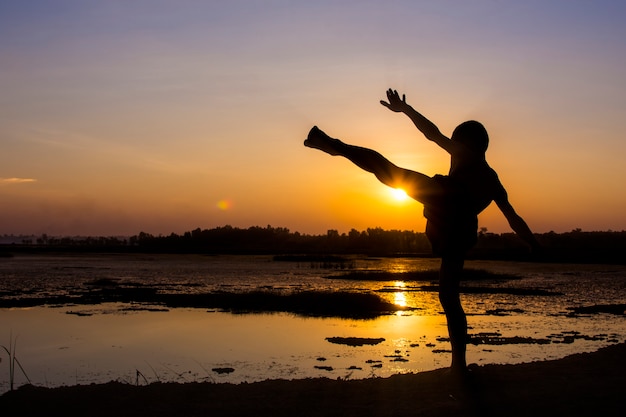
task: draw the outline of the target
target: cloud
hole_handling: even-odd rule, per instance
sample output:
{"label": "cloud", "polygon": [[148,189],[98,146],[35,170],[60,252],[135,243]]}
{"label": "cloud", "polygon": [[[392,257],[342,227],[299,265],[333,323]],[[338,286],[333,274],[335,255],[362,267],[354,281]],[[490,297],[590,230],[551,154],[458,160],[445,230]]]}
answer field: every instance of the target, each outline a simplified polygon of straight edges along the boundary
{"label": "cloud", "polygon": [[4,178],[0,177],[0,185],[5,184],[14,184],[29,183],[38,181],[36,179],[28,178],[14,178],[16,177],[10,178]]}

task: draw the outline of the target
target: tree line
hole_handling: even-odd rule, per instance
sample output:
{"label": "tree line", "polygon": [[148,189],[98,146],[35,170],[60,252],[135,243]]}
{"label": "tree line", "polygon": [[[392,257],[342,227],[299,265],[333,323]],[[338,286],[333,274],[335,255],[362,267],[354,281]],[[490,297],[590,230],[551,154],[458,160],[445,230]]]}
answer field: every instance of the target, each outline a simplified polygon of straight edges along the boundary
{"label": "tree line", "polygon": [[[313,235],[291,232],[288,228],[270,226],[262,227],[237,228],[229,225],[210,229],[197,228],[182,234],[154,235],[145,232],[129,237],[51,237],[43,235],[34,239],[24,239],[20,244],[0,245],[3,252],[18,251],[48,251],[168,253],[241,254],[361,254],[373,256],[431,256],[431,247],[425,233],[405,230],[387,230],[377,227],[360,231],[353,229],[346,233],[340,233],[336,230],[328,230],[325,234]],[[563,233],[549,232],[535,235],[544,249],[542,254],[531,254],[523,242],[513,233],[494,234],[483,227],[478,233],[478,244],[468,255],[468,259],[540,260],[562,262],[583,262],[626,263],[626,231],[600,231],[588,232],[578,229]]]}

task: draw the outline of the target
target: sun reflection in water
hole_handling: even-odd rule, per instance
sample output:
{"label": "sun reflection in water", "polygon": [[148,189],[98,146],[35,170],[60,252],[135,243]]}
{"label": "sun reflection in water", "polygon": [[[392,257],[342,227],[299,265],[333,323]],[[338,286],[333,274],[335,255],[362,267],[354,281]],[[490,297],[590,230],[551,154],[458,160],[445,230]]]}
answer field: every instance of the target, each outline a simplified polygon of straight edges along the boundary
{"label": "sun reflection in water", "polygon": [[[406,286],[405,282],[401,281],[396,281],[393,285],[394,291],[395,289],[393,303],[400,307],[407,307],[407,300],[405,290],[404,292]],[[397,314],[400,315],[402,314],[402,311],[398,311]]]}

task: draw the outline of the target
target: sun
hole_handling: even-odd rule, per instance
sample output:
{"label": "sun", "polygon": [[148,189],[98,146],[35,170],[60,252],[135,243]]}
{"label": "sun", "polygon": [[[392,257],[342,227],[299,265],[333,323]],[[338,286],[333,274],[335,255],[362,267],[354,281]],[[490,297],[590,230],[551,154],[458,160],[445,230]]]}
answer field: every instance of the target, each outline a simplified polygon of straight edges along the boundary
{"label": "sun", "polygon": [[405,193],[407,192],[400,188],[392,188],[391,191],[394,199],[397,201],[401,202],[406,200],[410,197]]}

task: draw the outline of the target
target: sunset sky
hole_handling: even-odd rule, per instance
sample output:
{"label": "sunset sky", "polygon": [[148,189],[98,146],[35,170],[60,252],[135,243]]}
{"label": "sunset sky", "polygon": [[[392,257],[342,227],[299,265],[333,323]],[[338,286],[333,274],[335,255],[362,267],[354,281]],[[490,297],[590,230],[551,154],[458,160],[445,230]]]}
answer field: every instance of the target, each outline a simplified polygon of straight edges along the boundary
{"label": "sunset sky", "polygon": [[[626,24],[626,1],[511,1],[223,0],[112,0],[108,1],[10,0],[0,2],[0,234],[99,235],[167,234],[227,225],[242,227],[271,225],[314,234],[372,227],[424,231],[421,204],[396,200],[388,188],[346,160],[303,147],[302,143],[313,124],[348,142],[377,149],[399,165],[429,174],[447,173],[450,157],[418,133],[406,116],[390,112],[379,104],[387,88],[394,87],[448,136],[457,124],[470,118],[484,122],[492,138],[487,157],[507,189],[512,204],[535,231],[626,230]],[[509,232],[505,219],[493,206],[479,217],[480,226],[494,232]]]}

